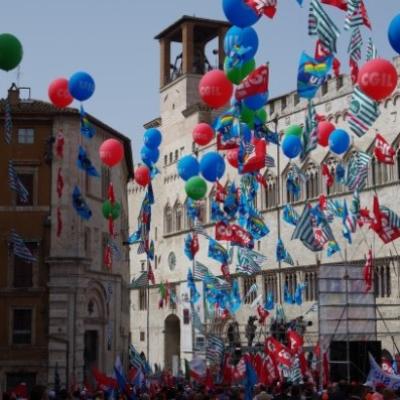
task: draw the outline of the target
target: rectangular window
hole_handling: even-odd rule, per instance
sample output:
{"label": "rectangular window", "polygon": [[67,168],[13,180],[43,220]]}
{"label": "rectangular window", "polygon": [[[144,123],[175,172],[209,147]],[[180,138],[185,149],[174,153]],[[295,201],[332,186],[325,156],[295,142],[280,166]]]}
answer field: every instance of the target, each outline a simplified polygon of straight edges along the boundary
{"label": "rectangular window", "polygon": [[168,163],[168,155],[164,155],[164,165],[167,165]]}
{"label": "rectangular window", "polygon": [[32,309],[13,309],[13,317],[12,344],[32,344]]}
{"label": "rectangular window", "polygon": [[271,116],[275,111],[275,104],[276,103],[273,102],[269,103],[269,112]]}
{"label": "rectangular window", "polygon": [[28,200],[24,203],[21,198],[16,193],[16,205],[19,206],[30,206],[34,205],[34,173],[32,172],[18,172],[17,170],[17,174],[19,179],[29,194],[28,196]]}
{"label": "rectangular window", "polygon": [[392,295],[391,274],[391,266],[389,262],[383,264],[374,266],[374,290],[376,298],[388,298]]}
{"label": "rectangular window", "polygon": [[140,341],[143,342],[145,341],[145,332],[141,331],[140,332]]}
{"label": "rectangular window", "polygon": [[[28,288],[33,286],[33,264],[25,262],[24,260],[14,255],[13,272],[13,288]],[[31,243],[25,243],[26,247],[31,251],[32,255],[35,255],[37,247],[37,244]]]}
{"label": "rectangular window", "polygon": [[323,96],[327,94],[328,92],[328,82],[325,82],[322,86],[322,94]]}
{"label": "rectangular window", "polygon": [[317,299],[317,272],[313,271],[311,272],[306,272],[304,276],[305,290],[305,301],[316,301]]}
{"label": "rectangular window", "polygon": [[103,201],[107,199],[108,192],[108,188],[110,183],[110,172],[109,168],[105,167],[101,167],[101,175],[102,183],[101,187],[102,193],[101,193]]}
{"label": "rectangular window", "polygon": [[139,289],[139,310],[144,311],[142,310],[147,310],[147,288],[145,287],[143,287]]}
{"label": "rectangular window", "polygon": [[338,90],[343,87],[343,76],[341,75],[337,78],[336,82],[336,86],[337,90]]}
{"label": "rectangular window", "polygon": [[281,100],[281,110],[284,111],[282,110],[286,109],[287,105],[287,99],[286,97],[282,97]]}
{"label": "rectangular window", "polygon": [[300,98],[297,92],[296,94],[295,92],[294,97],[294,104],[295,106],[299,104],[300,102]]}
{"label": "rectangular window", "polygon": [[244,299],[244,303],[247,304],[251,304],[255,299],[257,294],[256,291],[250,291],[252,292],[248,295],[247,295],[252,287],[256,282],[256,278],[254,277],[245,277],[247,278],[243,278],[243,296],[247,296]]}
{"label": "rectangular window", "polygon": [[33,144],[34,142],[34,133],[35,133],[34,129],[30,128],[19,128],[18,131],[18,143],[21,144]]}

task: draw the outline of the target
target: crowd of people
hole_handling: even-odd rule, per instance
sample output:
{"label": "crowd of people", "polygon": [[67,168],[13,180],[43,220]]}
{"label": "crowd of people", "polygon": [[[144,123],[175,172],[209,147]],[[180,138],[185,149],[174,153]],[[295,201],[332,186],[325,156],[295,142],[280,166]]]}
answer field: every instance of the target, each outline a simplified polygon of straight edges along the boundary
{"label": "crowd of people", "polygon": [[[103,390],[96,390],[91,393],[85,388],[69,392],[64,389],[56,392],[41,385],[34,386],[27,396],[27,400],[107,400],[112,399],[121,400],[243,400],[249,399],[244,387],[238,386],[227,387],[219,386],[208,388],[203,385],[194,385],[187,381],[183,381],[168,385],[161,385],[153,384],[138,390],[135,394],[123,393],[116,391],[110,392]],[[256,385],[251,396],[251,400],[368,400],[393,400],[400,399],[400,390],[394,391],[379,384],[374,389],[365,385],[354,383],[349,384],[341,380],[341,382],[332,384],[320,393],[312,384],[292,385],[288,383],[277,384],[269,387],[261,385]],[[3,400],[23,400],[23,398],[12,393],[3,393]]]}

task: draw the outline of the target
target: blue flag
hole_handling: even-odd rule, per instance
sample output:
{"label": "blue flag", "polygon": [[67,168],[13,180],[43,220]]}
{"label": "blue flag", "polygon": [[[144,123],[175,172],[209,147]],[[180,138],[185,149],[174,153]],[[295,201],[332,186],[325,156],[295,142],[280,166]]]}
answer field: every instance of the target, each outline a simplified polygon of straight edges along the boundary
{"label": "blue flag", "polygon": [[91,218],[92,214],[92,213],[88,205],[84,199],[79,189],[76,185],[72,194],[72,200],[74,209],[75,209],[80,217],[85,220],[89,220]]}
{"label": "blue flag", "polygon": [[287,285],[285,285],[284,290],[284,302],[288,304],[293,304],[294,302],[292,294],[289,291],[289,289]]}
{"label": "blue flag", "polygon": [[229,259],[229,256],[227,250],[219,243],[215,240],[211,238],[209,240],[208,257],[209,257],[223,264],[227,264]]}
{"label": "blue flag", "polygon": [[90,159],[88,158],[86,150],[81,146],[79,146],[78,156],[77,160],[77,164],[78,168],[84,171],[90,176],[94,177],[98,177],[100,176],[96,169],[93,165]]}
{"label": "blue flag", "polygon": [[90,139],[95,135],[96,131],[95,129],[89,120],[84,109],[82,105],[80,108],[80,130],[82,135],[88,139]]}
{"label": "blue flag", "polygon": [[256,372],[249,359],[246,359],[245,364],[246,362],[246,368],[245,389],[245,400],[252,400],[253,398],[253,389],[258,382],[258,378]]}
{"label": "blue flag", "polygon": [[273,294],[272,293],[268,293],[264,307],[267,310],[273,310],[275,306]]}
{"label": "blue flag", "polygon": [[297,285],[294,297],[294,302],[298,305],[302,305],[303,301],[302,296],[304,288],[304,284],[297,284]]}
{"label": "blue flag", "polygon": [[200,299],[200,295],[196,287],[192,272],[192,271],[189,267],[187,278],[187,287],[189,288],[190,292],[190,301],[193,305],[194,304]]}

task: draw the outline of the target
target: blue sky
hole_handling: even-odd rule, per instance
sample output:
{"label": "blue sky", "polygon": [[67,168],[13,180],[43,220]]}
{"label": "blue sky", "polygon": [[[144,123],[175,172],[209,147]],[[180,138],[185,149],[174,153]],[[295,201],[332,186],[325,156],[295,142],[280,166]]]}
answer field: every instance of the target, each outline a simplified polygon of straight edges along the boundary
{"label": "blue sky", "polygon": [[[24,45],[24,58],[21,65],[20,86],[31,86],[33,98],[47,100],[47,87],[51,80],[60,76],[68,77],[77,70],[85,70],[93,76],[97,85],[95,95],[84,105],[88,111],[132,139],[136,149],[142,144],[143,124],[159,115],[159,53],[158,44],[153,38],[158,33],[183,15],[187,15],[217,19],[224,19],[221,0],[68,0],[14,0],[4,2],[0,15],[1,32],[14,33]],[[255,26],[259,36],[260,44],[257,58],[258,64],[269,60],[271,64],[270,93],[273,97],[295,88],[297,65],[301,51],[305,50],[312,54],[314,39],[307,36],[307,17],[309,0],[304,0],[304,7],[300,8],[295,0],[279,0],[278,13],[273,21],[263,18]],[[395,55],[387,40],[387,27],[394,15],[400,13],[400,0],[365,0],[373,26],[372,36],[382,56],[391,57]],[[18,78],[15,70],[8,73],[0,72],[0,97],[5,97],[7,88]],[[347,71],[348,58],[345,52],[348,45],[348,34],[343,34],[340,39],[340,58]],[[343,24],[343,13],[331,7],[327,9],[340,28]],[[365,43],[370,32],[363,29]],[[137,150],[134,154],[137,162]]]}

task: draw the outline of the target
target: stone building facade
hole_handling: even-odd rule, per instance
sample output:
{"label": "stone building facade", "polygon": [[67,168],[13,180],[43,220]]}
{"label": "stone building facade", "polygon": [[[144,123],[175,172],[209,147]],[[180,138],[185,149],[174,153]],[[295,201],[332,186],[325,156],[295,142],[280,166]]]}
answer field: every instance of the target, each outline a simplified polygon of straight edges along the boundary
{"label": "stone building facade", "polygon": [[[171,82],[162,80],[160,91],[160,117],[148,123],[145,127],[157,127],[164,133],[158,166],[162,173],[155,178],[154,189],[156,203],[153,207],[152,229],[151,235],[155,242],[156,259],[153,269],[157,284],[149,288],[149,310],[147,310],[147,291],[145,279],[146,259],[137,255],[134,248],[131,252],[132,305],[131,326],[133,344],[145,352],[148,344],[150,362],[175,368],[179,360],[190,359],[195,352],[204,350],[205,339],[192,325],[191,312],[186,281],[187,271],[191,265],[184,253],[184,237],[190,230],[184,209],[186,199],[184,184],[177,174],[177,162],[180,157],[195,151],[199,156],[215,147],[215,142],[205,148],[197,149],[192,145],[192,130],[198,122],[211,122],[216,115],[200,103],[197,88],[201,75],[188,70]],[[343,251],[330,258],[324,253],[312,253],[297,240],[291,240],[293,229],[282,220],[282,207],[290,202],[298,213],[302,211],[306,200],[315,205],[320,194],[326,194],[330,199],[345,198],[351,202],[351,193],[342,185],[336,184],[327,192],[322,175],[321,163],[327,163],[333,172],[340,158],[320,146],[302,163],[298,160],[293,161],[308,177],[302,188],[301,200],[294,201],[286,188],[286,178],[291,166],[288,159],[272,143],[267,150],[278,165],[263,172],[267,180],[267,187],[258,193],[257,206],[270,230],[269,236],[256,243],[255,249],[268,257],[265,269],[254,277],[239,276],[241,295],[245,294],[253,283],[257,283],[263,295],[272,292],[277,300],[282,301],[285,284],[292,293],[299,282],[306,283],[303,306],[282,304],[288,319],[295,318],[307,312],[318,299],[318,273],[321,265],[339,263],[363,265],[369,248],[374,250],[375,264],[376,332],[370,337],[358,337],[357,340],[381,340],[384,347],[396,353],[391,336],[398,342],[400,338],[398,305],[400,300],[398,243],[386,246],[371,232],[355,233],[351,247],[343,240],[341,223],[333,223],[334,233]],[[380,105],[381,116],[371,130],[361,138],[354,138],[350,150],[342,157],[346,161],[355,149],[372,153],[376,130],[380,132],[397,150],[395,166],[379,164],[373,161],[370,168],[367,187],[361,194],[361,205],[371,208],[375,189],[382,203],[399,213],[397,199],[400,194],[400,160],[398,119],[400,111],[400,89]],[[321,89],[314,102],[318,114],[324,115],[338,127],[348,129],[346,117],[353,88],[349,76],[342,75],[337,78],[331,78]],[[305,124],[306,102],[299,99],[295,91],[270,100],[266,108],[270,121],[276,120],[278,132],[283,132],[290,124]],[[135,229],[141,199],[144,195],[143,189],[131,183],[128,188],[131,232]],[[159,309],[159,284],[167,281],[179,301]],[[311,322],[305,337],[307,347],[318,341],[318,312],[310,312],[304,317]],[[275,253],[277,240],[280,235],[296,266],[288,266],[276,262]],[[200,250],[196,259],[209,267],[214,274],[220,275],[220,265],[207,257],[207,240],[200,237]],[[244,327],[249,316],[256,312],[249,307],[254,298],[250,297],[235,317],[244,340]],[[213,187],[209,184],[208,194],[203,203],[202,221],[208,232],[213,235],[214,229],[210,219],[210,199]],[[171,28],[202,30],[202,20],[185,17]],[[167,28],[159,38],[161,45],[161,70],[166,71],[165,41],[169,42],[170,32]],[[238,181],[237,172],[228,166],[221,183]],[[204,321],[203,298],[196,304],[197,312],[210,329],[210,321]],[[278,69],[271,65],[271,79],[279,79]],[[400,74],[400,57],[393,60]],[[150,331],[147,344],[147,318],[148,314]],[[226,338],[226,325],[219,333]],[[224,23],[214,22],[215,26],[225,27]],[[230,268],[233,274],[235,264]],[[273,121],[270,128],[275,129]]]}
{"label": "stone building facade", "polygon": [[[3,322],[0,327],[0,386],[3,391],[23,381],[30,386],[36,383],[54,385],[56,367],[63,387],[80,384],[87,378],[92,364],[110,374],[118,354],[126,365],[129,339],[129,258],[127,249],[123,248],[121,260],[115,260],[111,271],[104,266],[103,255],[108,233],[107,220],[102,216],[101,206],[107,195],[108,183],[113,182],[117,200],[121,203],[121,217],[116,222],[116,240],[122,250],[122,243],[128,232],[127,190],[126,185],[132,174],[132,159],[130,139],[88,114],[88,119],[97,132],[90,141],[80,134],[80,115],[77,109],[69,108],[60,110],[43,101],[20,98],[20,89],[14,87],[9,93],[8,99],[0,102],[3,123],[6,100],[10,104],[13,129],[11,144],[4,143],[4,122],[0,130],[2,158],[0,172],[4,184],[0,212],[2,240],[0,254],[3,266],[0,276],[0,312]],[[125,160],[112,170],[101,165],[98,152],[100,145],[106,138],[116,138],[124,144]],[[9,159],[13,161],[18,175],[24,182],[31,200],[28,204],[19,204],[7,184],[7,167]],[[15,229],[27,243],[37,258],[37,263],[27,264],[14,257],[8,238],[11,229]],[[72,207],[72,190],[77,184],[93,213],[89,221],[83,221]],[[84,146],[100,177],[89,177],[76,166],[79,145]],[[64,137],[64,155],[61,160],[56,154],[54,139],[60,131]],[[57,193],[57,178],[60,167],[64,180],[63,196],[59,199]],[[63,224],[61,235],[57,237],[57,208],[60,208]]]}

